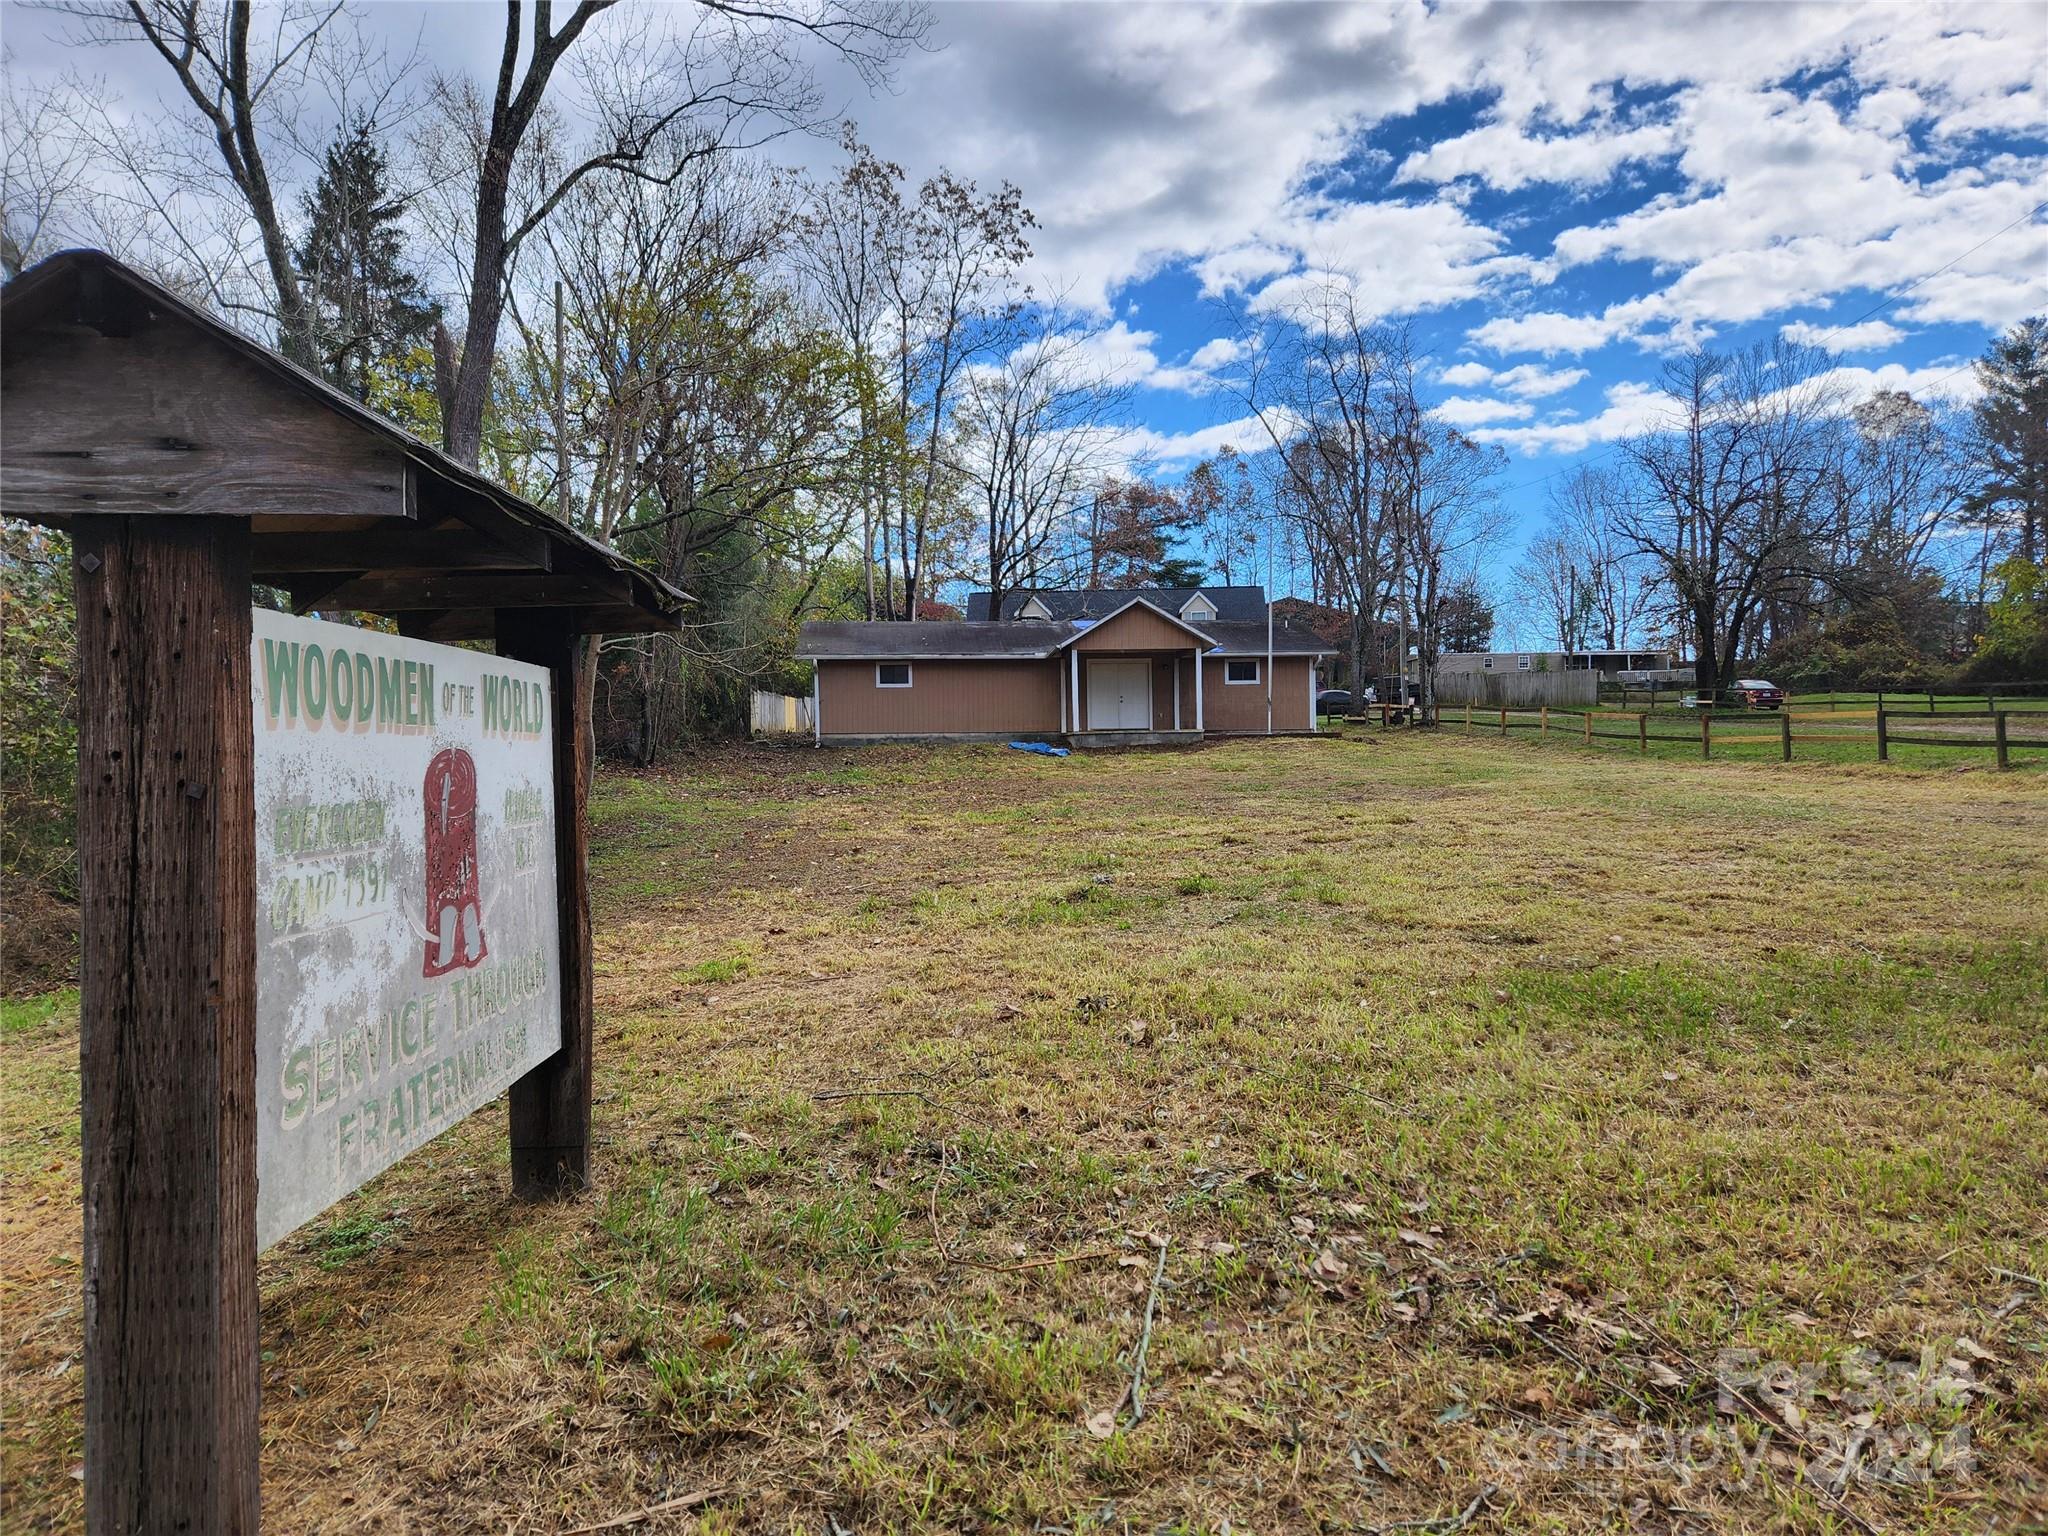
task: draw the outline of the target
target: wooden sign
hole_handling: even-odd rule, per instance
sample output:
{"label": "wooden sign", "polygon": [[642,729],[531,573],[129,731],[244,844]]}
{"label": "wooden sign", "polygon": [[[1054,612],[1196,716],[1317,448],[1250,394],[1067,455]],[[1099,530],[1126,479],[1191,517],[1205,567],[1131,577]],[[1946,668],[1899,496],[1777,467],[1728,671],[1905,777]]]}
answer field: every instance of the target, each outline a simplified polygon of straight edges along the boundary
{"label": "wooden sign", "polygon": [[257,609],[252,628],[256,924],[257,1243],[264,1248],[498,1095],[563,1045],[551,688],[548,670],[492,655]]}

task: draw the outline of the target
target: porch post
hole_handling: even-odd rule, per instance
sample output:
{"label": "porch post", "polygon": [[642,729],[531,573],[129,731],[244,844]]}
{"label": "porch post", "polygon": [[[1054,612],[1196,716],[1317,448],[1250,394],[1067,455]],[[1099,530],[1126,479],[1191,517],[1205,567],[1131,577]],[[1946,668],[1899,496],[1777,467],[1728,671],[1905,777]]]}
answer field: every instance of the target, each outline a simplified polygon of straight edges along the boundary
{"label": "porch post", "polygon": [[1198,646],[1195,651],[1195,701],[1196,711],[1195,728],[1197,732],[1203,732],[1205,728],[1204,694],[1203,689],[1203,656]]}
{"label": "porch post", "polygon": [[1070,650],[1072,681],[1073,711],[1073,731],[1080,734],[1085,728],[1082,706],[1080,656],[1077,648]]}
{"label": "porch post", "polygon": [[814,659],[812,697],[814,728],[814,746],[822,746],[822,719],[820,705],[821,664]]}

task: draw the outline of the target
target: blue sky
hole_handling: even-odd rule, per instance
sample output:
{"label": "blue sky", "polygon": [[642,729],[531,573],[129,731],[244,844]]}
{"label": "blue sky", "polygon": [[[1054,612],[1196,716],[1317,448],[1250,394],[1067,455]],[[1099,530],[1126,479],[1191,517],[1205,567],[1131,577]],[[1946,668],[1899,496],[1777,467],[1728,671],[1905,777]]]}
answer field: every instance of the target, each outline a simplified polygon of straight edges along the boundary
{"label": "blue sky", "polygon": [[[1432,361],[1425,382],[1449,418],[1505,450],[1516,532],[1490,562],[1497,577],[1537,522],[1552,478],[1649,421],[1663,355],[1694,340],[1732,347],[1782,334],[1828,345],[1856,390],[1890,386],[1959,405],[1970,397],[1969,362],[1995,330],[2048,305],[2048,12],[2041,4],[1238,4],[941,0],[931,41],[879,95],[821,60],[825,97],[916,180],[943,165],[986,184],[1014,180],[1040,221],[1030,282],[1094,319],[1104,360],[1132,389],[1130,436],[1170,475],[1226,443],[1258,444],[1237,403],[1210,378],[1228,350],[1225,306],[1279,306],[1302,284],[1343,282],[1369,312],[1405,324]],[[404,49],[417,42],[428,68],[487,80],[503,13],[493,5],[388,3],[363,8],[364,26]],[[17,77],[85,66],[145,114],[164,92],[160,66],[141,53],[66,50],[55,18],[7,4],[0,14]],[[837,159],[830,134],[775,143],[774,157],[825,174]]]}
{"label": "blue sky", "polygon": [[1169,470],[1228,441],[1257,444],[1237,403],[1201,376],[1229,327],[1226,305],[1283,304],[1289,286],[1335,275],[1431,355],[1428,385],[1452,419],[1508,453],[1507,494],[1519,527],[1491,563],[1496,577],[1538,521],[1553,477],[1647,422],[1664,354],[1695,341],[1731,347],[1784,334],[1834,350],[1850,384],[1964,404],[1973,386],[1967,365],[1995,330],[2048,304],[2048,15],[2040,5],[1276,6],[956,4],[939,8],[942,54],[910,63],[895,96],[851,105],[870,140],[915,171],[942,162],[985,180],[1016,179],[1042,222],[1033,279],[1111,324],[1104,348],[1132,384],[1139,433]]}

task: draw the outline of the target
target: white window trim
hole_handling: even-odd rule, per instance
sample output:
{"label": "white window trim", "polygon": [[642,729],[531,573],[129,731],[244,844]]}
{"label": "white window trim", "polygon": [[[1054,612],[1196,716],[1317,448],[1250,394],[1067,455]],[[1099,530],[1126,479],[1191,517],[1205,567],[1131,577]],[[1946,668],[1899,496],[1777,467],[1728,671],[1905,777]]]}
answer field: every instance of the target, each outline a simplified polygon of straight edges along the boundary
{"label": "white window trim", "polygon": [[[885,688],[892,689],[913,687],[914,671],[911,662],[876,662],[875,685],[878,689]],[[902,666],[906,672],[905,681],[898,683],[884,682],[882,676],[882,669],[886,666]]]}
{"label": "white window trim", "polygon": [[1517,659],[1517,671],[1524,671],[1532,670],[1533,664],[1533,657],[1528,654],[1518,654]]}
{"label": "white window trim", "polygon": [[[1226,686],[1258,686],[1261,681],[1262,660],[1258,658],[1226,658],[1224,662],[1224,682]],[[1253,675],[1249,678],[1235,678],[1230,675],[1232,666],[1248,664],[1253,668]]]}
{"label": "white window trim", "polygon": [[1052,616],[1049,610],[1037,596],[1033,595],[1018,609],[1018,618],[1024,619],[1049,620]]}
{"label": "white window trim", "polygon": [[1188,600],[1179,611],[1179,617],[1185,620],[1192,620],[1198,617],[1204,620],[1215,621],[1219,614],[1213,603],[1198,592]]}
{"label": "white window trim", "polygon": [[1490,654],[1482,657],[1483,670],[1493,670],[1494,666],[1494,657]]}

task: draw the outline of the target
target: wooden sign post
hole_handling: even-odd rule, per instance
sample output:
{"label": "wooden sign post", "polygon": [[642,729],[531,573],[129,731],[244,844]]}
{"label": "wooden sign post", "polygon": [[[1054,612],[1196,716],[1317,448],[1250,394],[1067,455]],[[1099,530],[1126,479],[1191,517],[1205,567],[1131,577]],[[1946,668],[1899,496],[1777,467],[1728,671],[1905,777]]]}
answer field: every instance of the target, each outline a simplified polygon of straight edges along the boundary
{"label": "wooden sign post", "polygon": [[[582,1190],[589,1172],[592,996],[585,804],[590,740],[577,663],[584,635],[673,629],[683,595],[99,252],[64,252],[0,291],[0,510],[71,532],[78,621],[85,1497],[90,1536],[175,1532],[252,1536],[259,1530],[259,1232],[279,1234],[509,1086],[514,1192],[529,1198]],[[295,608],[384,614],[416,640],[496,639],[501,674],[517,706],[505,746],[419,707],[416,662],[392,636],[255,611],[256,584],[287,591]],[[358,816],[317,789],[320,773],[393,728],[387,795]],[[299,624],[296,715],[283,719],[287,671],[252,667],[252,642]],[[257,873],[289,854],[318,868],[260,892]],[[284,965],[257,950],[258,930],[320,954]],[[417,1014],[379,1004],[378,975],[421,993]],[[494,922],[517,986],[482,971]],[[473,986],[440,1016],[438,1044],[428,1021],[435,986]],[[334,900],[383,938],[358,940],[335,932]],[[544,1003],[545,1023],[509,1018],[507,1000]],[[492,685],[446,683],[457,713]],[[463,665],[490,666],[486,654],[441,651]],[[551,858],[528,858],[545,823]],[[281,733],[258,744],[258,710]]]}
{"label": "wooden sign post", "polygon": [[83,1119],[86,1523],[88,1532],[202,1531],[251,1536],[258,1530],[258,1312],[256,1223],[254,835],[249,687],[249,527],[245,520],[85,518],[74,527],[80,714],[81,1063]]}
{"label": "wooden sign post", "polygon": [[[562,1045],[559,1053],[511,1086],[509,1103],[512,1177],[515,1193],[530,1198],[582,1189],[587,1182],[590,1134],[593,1009],[588,880],[587,778],[590,756],[589,721],[581,709],[557,710],[554,739],[555,855],[560,901],[559,923]],[[574,628],[540,614],[507,609],[496,616],[498,654],[548,668],[556,700],[580,698],[579,642]]]}

